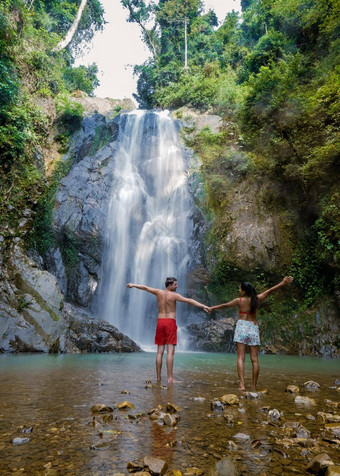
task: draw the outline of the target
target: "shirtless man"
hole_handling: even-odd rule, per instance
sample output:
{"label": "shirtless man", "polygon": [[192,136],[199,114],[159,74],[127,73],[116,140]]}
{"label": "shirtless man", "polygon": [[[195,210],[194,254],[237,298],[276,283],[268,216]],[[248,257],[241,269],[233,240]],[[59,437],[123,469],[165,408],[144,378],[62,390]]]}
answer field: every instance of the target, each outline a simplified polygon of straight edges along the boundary
{"label": "shirtless man", "polygon": [[156,368],[157,382],[161,382],[161,373],[163,356],[166,344],[167,346],[167,356],[166,361],[167,369],[168,383],[175,382],[173,378],[173,362],[175,347],[177,344],[176,306],[177,301],[182,302],[199,307],[207,311],[208,307],[193,299],[186,298],[175,292],[178,286],[176,277],[167,277],[165,283],[165,290],[153,288],[147,286],[129,283],[127,285],[128,288],[136,288],[150,293],[155,295],[157,299],[158,309],[158,318],[154,344],[158,345],[156,359]]}

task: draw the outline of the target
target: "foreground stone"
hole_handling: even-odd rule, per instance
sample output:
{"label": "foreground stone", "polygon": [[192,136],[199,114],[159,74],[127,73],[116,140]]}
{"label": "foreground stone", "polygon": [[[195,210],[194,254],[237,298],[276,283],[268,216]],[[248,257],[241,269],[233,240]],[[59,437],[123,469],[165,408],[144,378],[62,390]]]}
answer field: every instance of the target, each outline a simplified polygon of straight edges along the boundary
{"label": "foreground stone", "polygon": [[230,394],[226,394],[221,397],[220,400],[224,405],[239,405],[239,398],[236,396],[238,395]]}
{"label": "foreground stone", "polygon": [[144,467],[147,471],[148,471],[153,475],[163,475],[167,471],[168,467],[167,463],[161,459],[150,456],[145,456],[143,461]]}
{"label": "foreground stone", "polygon": [[298,397],[295,397],[294,402],[297,404],[309,406],[313,406],[316,404],[315,400],[309,397],[300,396],[296,396]]}
{"label": "foreground stone", "polygon": [[327,469],[326,476],[340,476],[340,466],[336,465],[332,466],[329,466]]}
{"label": "foreground stone", "polygon": [[226,457],[220,461],[217,462],[213,468],[209,471],[208,472],[208,476],[238,476],[241,474],[234,462],[228,457]]}
{"label": "foreground stone", "polygon": [[150,456],[145,456],[142,461],[138,460],[132,461],[127,464],[127,469],[129,473],[133,473],[137,475],[150,475],[156,476],[165,474],[168,468],[167,464],[164,460]]}
{"label": "foreground stone", "polygon": [[330,459],[328,455],[324,453],[325,454],[320,454],[313,458],[311,462],[307,465],[306,470],[309,472],[317,475],[325,473],[328,467],[334,465],[333,461]]}
{"label": "foreground stone", "polygon": [[94,413],[102,413],[113,412],[113,408],[108,406],[104,404],[97,404],[93,406],[92,405],[91,412]]}
{"label": "foreground stone", "polygon": [[288,385],[285,391],[289,393],[297,393],[295,394],[299,393],[299,387],[295,385]]}

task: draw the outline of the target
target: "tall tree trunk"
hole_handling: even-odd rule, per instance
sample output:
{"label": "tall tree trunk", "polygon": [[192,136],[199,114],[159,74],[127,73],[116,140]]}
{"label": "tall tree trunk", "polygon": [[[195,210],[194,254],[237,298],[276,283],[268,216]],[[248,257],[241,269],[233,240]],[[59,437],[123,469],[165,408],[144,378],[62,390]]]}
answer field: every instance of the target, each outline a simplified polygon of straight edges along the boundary
{"label": "tall tree trunk", "polygon": [[68,46],[72,39],[77,29],[82,16],[82,14],[86,6],[87,2],[87,0],[81,0],[81,3],[74,21],[67,33],[64,39],[57,44],[53,49],[53,51],[57,51],[58,52],[62,50]]}

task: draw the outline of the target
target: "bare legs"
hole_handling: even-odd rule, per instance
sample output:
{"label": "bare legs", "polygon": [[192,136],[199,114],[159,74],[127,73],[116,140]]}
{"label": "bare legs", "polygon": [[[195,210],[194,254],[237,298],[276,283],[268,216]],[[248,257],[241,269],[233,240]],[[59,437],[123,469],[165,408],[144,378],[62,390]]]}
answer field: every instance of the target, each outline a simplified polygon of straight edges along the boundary
{"label": "bare legs", "polygon": [[258,352],[258,350],[259,346],[249,346],[249,351],[252,364],[252,389],[256,391],[256,386],[259,374]]}
{"label": "bare legs", "polygon": [[[170,383],[174,382],[173,377],[173,362],[175,350],[175,345],[169,344],[167,346],[167,355],[166,360],[167,372],[168,382]],[[165,345],[158,345],[156,357],[156,370],[157,382],[161,382],[161,375],[163,356],[165,348]]]}
{"label": "bare legs", "polygon": [[240,382],[239,390],[245,390],[244,375],[244,362],[245,358],[246,344],[241,343],[237,343],[237,369]]}
{"label": "bare legs", "polygon": [[[244,365],[246,348],[246,344],[241,343],[237,343],[237,369],[240,382],[239,390],[245,390],[244,375]],[[249,346],[249,351],[252,364],[252,389],[256,391],[256,386],[259,374],[258,351],[258,346]]]}
{"label": "bare legs", "polygon": [[156,370],[157,382],[160,382],[161,380],[161,373],[163,356],[165,348],[165,345],[158,345],[156,357]]}

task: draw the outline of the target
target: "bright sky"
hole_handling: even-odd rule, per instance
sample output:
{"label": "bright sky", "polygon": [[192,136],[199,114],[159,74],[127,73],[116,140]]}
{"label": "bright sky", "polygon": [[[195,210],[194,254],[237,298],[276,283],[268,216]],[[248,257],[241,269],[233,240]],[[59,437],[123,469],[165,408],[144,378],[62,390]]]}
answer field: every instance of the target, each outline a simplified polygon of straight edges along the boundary
{"label": "bright sky", "polygon": [[[91,49],[87,54],[76,61],[76,66],[82,64],[86,65],[96,63],[99,70],[98,76],[100,81],[100,85],[95,91],[95,95],[102,98],[109,97],[117,99],[132,98],[132,94],[136,92],[136,86],[137,78],[133,76],[133,66],[136,64],[141,64],[151,55],[142,41],[140,29],[136,24],[126,22],[127,15],[127,11],[121,4],[120,0],[101,0],[105,13],[106,24],[103,31],[95,35]],[[227,13],[233,10],[237,11],[241,11],[240,0],[204,0],[205,10],[213,9],[218,17],[219,21],[223,21]]]}

